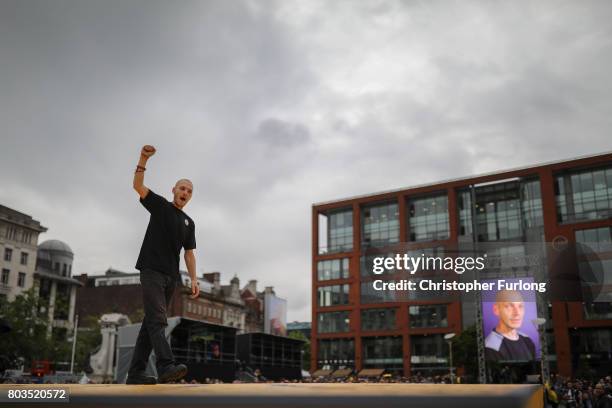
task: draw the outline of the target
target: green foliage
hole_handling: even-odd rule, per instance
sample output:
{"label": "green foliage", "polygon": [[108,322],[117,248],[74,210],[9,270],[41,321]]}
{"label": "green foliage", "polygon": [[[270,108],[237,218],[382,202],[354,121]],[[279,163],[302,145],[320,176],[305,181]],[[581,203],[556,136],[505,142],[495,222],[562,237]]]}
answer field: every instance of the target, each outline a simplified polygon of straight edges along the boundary
{"label": "green foliage", "polygon": [[32,360],[50,359],[57,350],[53,338],[47,336],[47,324],[46,316],[39,315],[38,311],[40,300],[36,293],[34,287],[16,297],[14,301],[10,302],[3,301],[0,305],[0,314],[11,327],[11,331],[2,335],[2,365],[6,368],[16,368],[23,364],[28,368]]}
{"label": "green foliage", "polygon": [[94,316],[89,316],[79,323],[75,354],[75,372],[79,372],[83,371],[88,372],[90,368],[89,361],[90,355],[97,351],[98,347],[101,345],[102,337],[100,330],[100,326],[99,319]]}
{"label": "green foliage", "polygon": [[297,331],[292,331],[287,337],[300,340],[305,342],[302,347],[302,368],[308,371],[310,368],[310,342],[308,338],[301,332]]}
{"label": "green foliage", "polygon": [[[1,301],[0,306],[0,314],[7,322],[11,328],[11,331],[2,335],[2,351],[0,357],[0,371],[9,368],[17,368],[24,364],[27,371],[33,360],[47,360],[52,363],[63,362],[69,362],[71,358],[72,344],[67,338],[71,338],[73,333],[61,328],[53,328],[51,336],[48,336],[48,327],[47,312],[39,313],[41,306],[48,307],[47,300],[39,298],[34,287],[15,297],[13,302]],[[90,325],[91,329],[80,330],[77,339],[77,345],[75,359],[76,370],[83,369],[89,365],[88,356],[101,342],[100,328],[96,318],[92,318],[92,322],[85,322]],[[61,311],[69,306],[61,296],[57,298],[56,309]]]}
{"label": "green foliage", "polygon": [[477,345],[476,328],[474,324],[462,332],[453,340],[453,353],[454,365],[458,367],[464,367],[465,373],[469,378],[476,379],[478,375],[478,364]]}
{"label": "green foliage", "polygon": [[143,321],[144,317],[144,309],[142,308],[138,308],[133,312],[128,315],[128,317],[131,323],[140,323]]}

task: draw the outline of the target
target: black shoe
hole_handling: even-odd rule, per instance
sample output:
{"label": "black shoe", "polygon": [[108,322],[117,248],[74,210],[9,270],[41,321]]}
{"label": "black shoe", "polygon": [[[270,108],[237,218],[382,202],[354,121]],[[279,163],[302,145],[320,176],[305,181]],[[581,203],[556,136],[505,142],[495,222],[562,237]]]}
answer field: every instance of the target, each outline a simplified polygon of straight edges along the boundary
{"label": "black shoe", "polygon": [[155,377],[151,376],[147,376],[144,372],[139,372],[141,373],[128,374],[128,376],[126,380],[126,384],[157,384],[157,380]]}
{"label": "black shoe", "polygon": [[164,369],[159,375],[159,383],[165,383],[177,381],[183,378],[187,373],[187,367],[183,364],[172,364]]}

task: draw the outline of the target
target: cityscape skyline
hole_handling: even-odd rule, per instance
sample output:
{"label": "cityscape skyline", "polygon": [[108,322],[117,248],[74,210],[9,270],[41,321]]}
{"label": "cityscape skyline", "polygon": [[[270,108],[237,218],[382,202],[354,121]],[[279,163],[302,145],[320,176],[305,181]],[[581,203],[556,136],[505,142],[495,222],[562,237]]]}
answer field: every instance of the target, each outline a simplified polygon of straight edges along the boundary
{"label": "cityscape skyline", "polygon": [[163,2],[45,3],[6,1],[0,3],[0,91],[0,120],[4,124],[0,154],[0,203],[34,217],[49,229],[39,240],[58,239],[68,243],[75,252],[73,275],[102,273],[110,267],[133,272],[148,216],[130,185],[142,144],[153,144],[159,149],[146,170],[145,185],[168,198],[175,181],[185,176],[194,180],[194,198],[185,210],[196,222],[198,273],[214,271],[267,283],[288,300],[288,321],[311,319],[310,207],[315,203],[449,179],[610,151],[612,68],[612,5],[606,3],[466,4],[315,2],[183,2],[180,7]]}

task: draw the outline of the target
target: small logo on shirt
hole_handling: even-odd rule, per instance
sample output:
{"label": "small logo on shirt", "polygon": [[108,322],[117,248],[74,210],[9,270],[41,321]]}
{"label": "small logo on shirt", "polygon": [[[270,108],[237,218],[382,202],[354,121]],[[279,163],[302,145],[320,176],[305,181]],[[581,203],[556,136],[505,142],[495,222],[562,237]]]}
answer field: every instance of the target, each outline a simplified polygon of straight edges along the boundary
{"label": "small logo on shirt", "polygon": [[186,226],[189,226],[189,223],[187,219],[184,220]]}

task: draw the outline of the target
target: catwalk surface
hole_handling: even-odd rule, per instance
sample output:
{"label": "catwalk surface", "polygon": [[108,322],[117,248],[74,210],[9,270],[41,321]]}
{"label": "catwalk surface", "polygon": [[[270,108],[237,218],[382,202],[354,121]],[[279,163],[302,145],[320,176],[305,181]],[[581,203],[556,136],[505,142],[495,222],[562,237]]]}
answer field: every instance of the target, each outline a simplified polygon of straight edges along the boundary
{"label": "catwalk surface", "polygon": [[[313,407],[387,408],[398,407],[472,407],[477,406],[501,408],[508,407],[543,407],[542,387],[535,385],[466,385],[414,384],[293,384],[275,383],[273,384],[225,384],[197,385],[182,384],[170,385],[61,385],[57,384],[39,385],[0,385],[1,397],[0,402],[8,402],[7,397],[8,390],[53,389],[63,388],[69,393],[69,402],[35,402],[36,406],[54,406],[61,407],[78,406],[97,407],[120,406],[143,407],[220,407],[231,408],[246,407],[255,408],[288,407],[292,408]],[[25,401],[14,400],[13,406],[24,406]]]}

